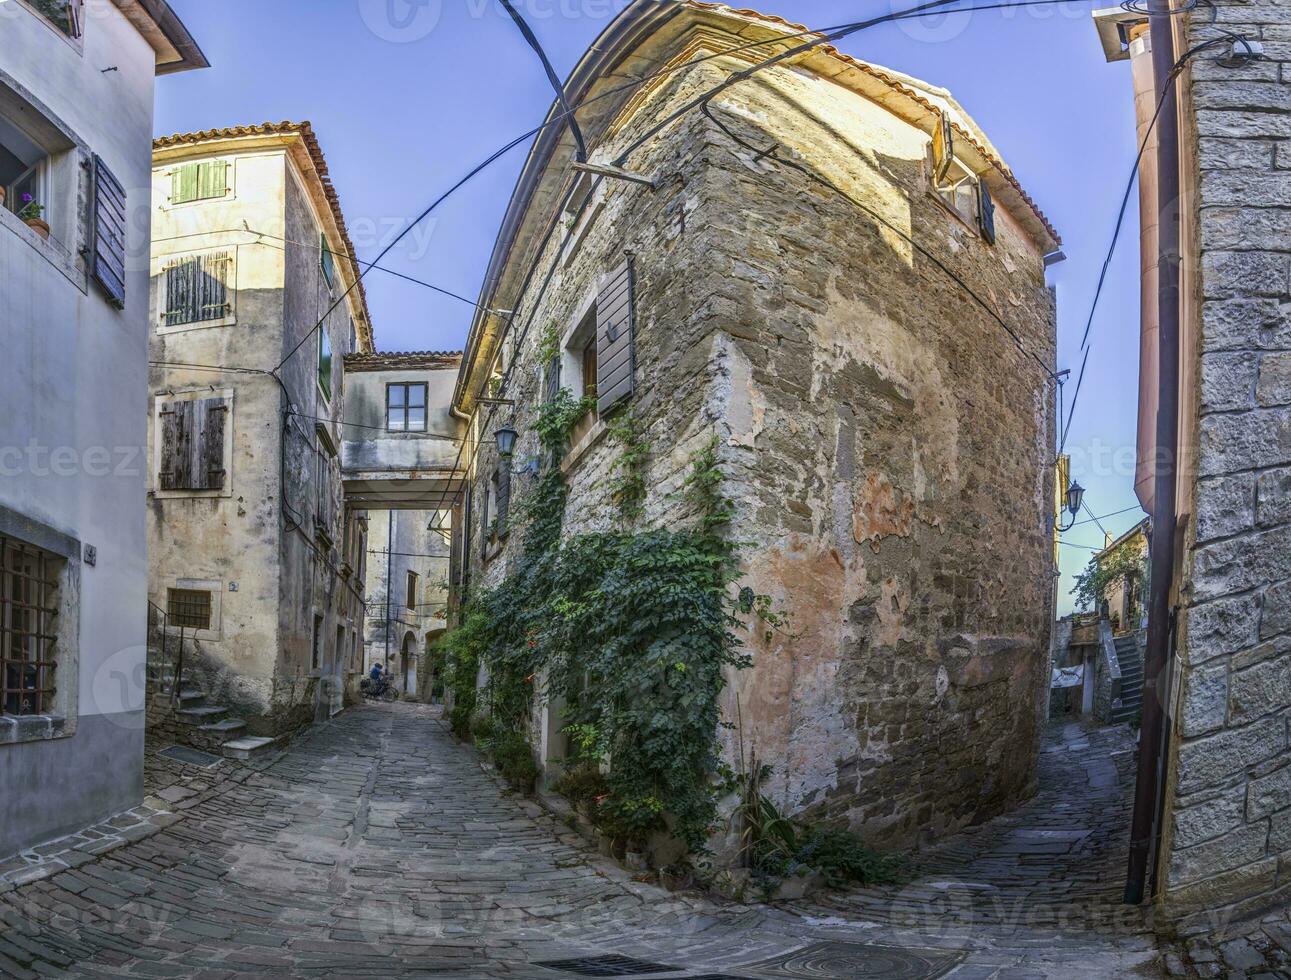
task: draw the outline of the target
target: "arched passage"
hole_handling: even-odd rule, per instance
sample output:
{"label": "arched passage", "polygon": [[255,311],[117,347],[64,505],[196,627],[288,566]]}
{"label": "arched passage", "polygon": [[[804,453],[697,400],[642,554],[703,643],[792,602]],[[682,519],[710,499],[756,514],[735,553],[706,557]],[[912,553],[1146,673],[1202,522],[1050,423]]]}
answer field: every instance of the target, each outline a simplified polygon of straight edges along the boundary
{"label": "arched passage", "polygon": [[399,688],[402,693],[406,694],[415,693],[417,671],[415,659],[416,655],[416,636],[412,631],[408,631],[403,638],[401,649],[399,670],[400,674]]}

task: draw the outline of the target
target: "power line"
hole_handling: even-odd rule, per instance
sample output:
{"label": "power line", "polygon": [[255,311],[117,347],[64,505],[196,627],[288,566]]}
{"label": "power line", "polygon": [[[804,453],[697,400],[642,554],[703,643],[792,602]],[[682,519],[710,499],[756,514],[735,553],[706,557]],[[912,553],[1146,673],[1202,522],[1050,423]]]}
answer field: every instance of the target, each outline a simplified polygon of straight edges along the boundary
{"label": "power line", "polygon": [[1140,506],[1136,504],[1118,511],[1104,515],[1092,516],[1088,519],[1074,522],[1071,526],[1074,527],[1092,523],[1118,516],[1133,511],[1141,510]]}
{"label": "power line", "polygon": [[[767,41],[783,41],[810,35],[811,40],[780,53],[730,77],[705,94],[683,106],[648,131],[614,160],[614,166],[623,166],[629,156],[674,121],[739,82],[762,70],[823,44],[830,43],[873,26],[897,20],[913,18],[954,3],[959,0],[930,0],[917,7],[820,32],[804,32],[791,36],[782,36]],[[518,309],[521,300],[528,291],[541,258],[558,226],[554,212],[548,229],[535,253],[537,257],[524,278],[512,307]],[[516,341],[516,350],[520,349],[559,263],[559,259],[549,269],[531,313]],[[598,175],[565,234],[565,243],[571,237],[604,177]],[[1057,0],[1021,0],[1017,3],[990,5],[990,9],[1051,4]],[[510,382],[515,365],[514,360],[501,377],[497,395],[503,395]],[[496,415],[498,404],[492,403],[481,429],[487,431]],[[458,472],[467,443],[464,438],[451,472]],[[572,184],[561,203],[562,209],[572,197]],[[464,357],[464,364],[474,355],[468,350]],[[469,541],[470,528],[463,528],[465,539]],[[481,392],[490,379],[483,379],[480,388]],[[710,57],[724,56],[734,52],[728,51]],[[515,321],[508,317],[508,326]],[[681,69],[695,62],[687,62]],[[441,501],[448,495],[444,491]]]}
{"label": "power line", "polygon": [[[1161,91],[1151,118],[1140,143],[1122,197],[1112,235],[1097,282],[1081,343],[1083,357],[1059,449],[1059,456],[1063,452],[1082,387],[1090,352],[1089,341],[1092,325],[1110,265],[1119,239],[1132,190],[1139,176],[1142,160],[1148,143],[1178,77],[1189,60],[1201,52],[1224,42],[1246,44],[1248,53],[1251,49],[1246,39],[1231,31],[1221,31],[1221,36],[1198,44],[1179,57],[1161,85]],[[1121,6],[1132,12],[1143,12],[1133,5],[1133,0],[1126,0]],[[1187,12],[1176,8],[1171,15]]]}
{"label": "power line", "polygon": [[577,159],[581,162],[586,162],[588,157],[586,144],[575,114],[568,104],[565,89],[540,42],[522,16],[509,0],[501,0],[502,4],[516,24],[522,35],[539,58],[549,81],[555,92],[563,116],[567,119],[569,128],[577,146]]}

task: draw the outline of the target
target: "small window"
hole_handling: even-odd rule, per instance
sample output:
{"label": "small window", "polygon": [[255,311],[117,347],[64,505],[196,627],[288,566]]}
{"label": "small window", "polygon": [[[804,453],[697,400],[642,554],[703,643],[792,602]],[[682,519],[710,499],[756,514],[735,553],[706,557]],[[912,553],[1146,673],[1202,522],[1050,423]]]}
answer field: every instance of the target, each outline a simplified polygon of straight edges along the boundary
{"label": "small window", "polygon": [[204,590],[169,588],[167,600],[167,615],[170,626],[207,630],[211,625],[212,600],[211,592]]}
{"label": "small window", "polygon": [[311,654],[311,667],[316,670],[321,667],[322,659],[322,637],[324,618],[322,615],[315,614],[314,619],[313,640]]}
{"label": "small window", "polygon": [[28,0],[31,6],[44,17],[51,25],[70,38],[80,38],[83,32],[83,0]]}
{"label": "small window", "polygon": [[332,373],[333,361],[331,344],[326,327],[322,326],[318,330],[318,384],[326,400],[330,402],[333,388],[333,378]]}
{"label": "small window", "polygon": [[387,430],[392,431],[426,431],[428,385],[424,383],[393,383],[387,385]]}
{"label": "small window", "polygon": [[224,198],[228,193],[228,161],[216,160],[190,163],[178,166],[171,174],[171,185],[170,204],[181,204],[204,200]]}
{"label": "small window", "polygon": [[55,554],[18,540],[0,536],[0,686],[3,696],[0,713],[11,715],[45,714],[53,710],[56,691],[56,631],[58,608],[58,581],[65,561]]}
{"label": "small window", "polygon": [[329,288],[334,285],[335,275],[335,258],[328,245],[325,235],[320,234],[320,267],[324,278]]}
{"label": "small window", "polygon": [[409,571],[407,574],[406,605],[409,610],[415,610],[417,607],[417,598],[418,576],[417,572]]}
{"label": "small window", "polygon": [[929,160],[932,192],[950,210],[991,245],[995,242],[994,205],[988,190],[978,177],[954,156],[954,133],[948,118],[942,115],[929,148]]}
{"label": "small window", "polygon": [[165,309],[162,320],[165,327],[223,319],[230,314],[229,285],[233,263],[232,253],[218,252],[204,255],[186,257],[172,261],[165,267]]}

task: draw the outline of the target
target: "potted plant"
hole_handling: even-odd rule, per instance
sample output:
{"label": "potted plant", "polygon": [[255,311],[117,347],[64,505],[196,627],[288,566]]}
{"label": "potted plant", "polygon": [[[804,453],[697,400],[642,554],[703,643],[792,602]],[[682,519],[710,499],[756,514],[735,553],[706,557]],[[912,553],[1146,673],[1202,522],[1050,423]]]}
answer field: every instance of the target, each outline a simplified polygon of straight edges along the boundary
{"label": "potted plant", "polygon": [[3,207],[7,194],[6,188],[2,185],[0,185],[0,207]]}
{"label": "potted plant", "polygon": [[24,193],[22,197],[23,207],[17,212],[17,216],[36,232],[44,240],[48,240],[50,233],[50,226],[41,218],[45,207],[38,203],[30,193]]}

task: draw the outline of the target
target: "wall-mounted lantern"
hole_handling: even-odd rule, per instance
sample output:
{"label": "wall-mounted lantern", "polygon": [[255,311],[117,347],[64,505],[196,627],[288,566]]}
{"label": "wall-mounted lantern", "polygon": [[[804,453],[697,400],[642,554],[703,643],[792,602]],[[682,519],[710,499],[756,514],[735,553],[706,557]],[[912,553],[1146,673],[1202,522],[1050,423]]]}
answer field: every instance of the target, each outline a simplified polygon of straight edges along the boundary
{"label": "wall-mounted lantern", "polygon": [[505,458],[509,457],[513,454],[515,443],[519,433],[508,423],[494,432],[495,438],[499,455]]}
{"label": "wall-mounted lantern", "polygon": [[1083,505],[1084,489],[1078,482],[1072,482],[1068,489],[1066,496],[1066,508],[1071,516],[1071,521],[1065,526],[1059,526],[1058,530],[1063,533],[1075,526],[1075,520]]}

